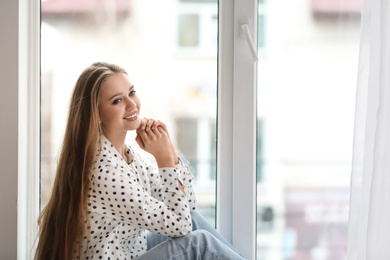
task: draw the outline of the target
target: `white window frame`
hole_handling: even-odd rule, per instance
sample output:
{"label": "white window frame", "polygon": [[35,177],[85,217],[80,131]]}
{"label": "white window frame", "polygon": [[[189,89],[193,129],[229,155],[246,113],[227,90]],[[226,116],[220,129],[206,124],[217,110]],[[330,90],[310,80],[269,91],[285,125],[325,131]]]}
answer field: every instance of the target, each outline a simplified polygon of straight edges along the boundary
{"label": "white window frame", "polygon": [[[256,123],[256,66],[246,40],[242,37],[240,25],[247,22],[256,47],[257,17],[257,0],[225,0],[219,2],[219,12],[218,99],[217,192],[217,229],[243,253],[246,259],[256,259]],[[18,230],[17,255],[18,259],[33,259],[33,249],[37,230],[37,218],[39,213],[40,113],[40,0],[19,0],[19,23],[18,27],[19,37],[19,64],[18,141]]]}
{"label": "white window frame", "polygon": [[17,224],[18,228],[17,233],[17,260],[33,259],[36,238],[38,229],[37,226],[37,219],[39,215],[40,199],[40,192],[39,188],[40,176],[40,12],[40,0],[19,0],[19,26],[18,30],[19,34],[19,72],[18,133],[18,215]]}
{"label": "white window frame", "polygon": [[257,67],[246,39],[241,32],[241,25],[248,24],[251,36],[254,41],[254,45],[257,46],[257,0],[225,0],[219,2],[219,18],[218,95],[218,121],[217,150],[217,229],[243,254],[246,259],[256,259],[256,117],[256,91]]}

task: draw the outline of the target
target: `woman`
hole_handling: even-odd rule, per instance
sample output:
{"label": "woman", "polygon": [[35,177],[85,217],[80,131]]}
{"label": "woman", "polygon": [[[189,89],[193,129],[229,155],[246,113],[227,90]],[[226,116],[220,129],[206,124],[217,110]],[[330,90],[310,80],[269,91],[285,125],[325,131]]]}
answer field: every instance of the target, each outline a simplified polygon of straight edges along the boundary
{"label": "woman", "polygon": [[[39,240],[35,259],[238,259],[243,259],[196,211],[196,201],[191,182],[193,177],[188,168],[178,157],[172,144],[165,124],[156,120],[139,118],[141,105],[134,88],[130,82],[124,69],[112,64],[104,63],[94,63],[81,74],[77,82],[72,96],[68,121],[52,194],[49,202],[39,218],[40,229]],[[158,169],[151,165],[136,151],[125,143],[126,133],[134,129],[137,133],[136,140],[140,147],[155,157]]]}

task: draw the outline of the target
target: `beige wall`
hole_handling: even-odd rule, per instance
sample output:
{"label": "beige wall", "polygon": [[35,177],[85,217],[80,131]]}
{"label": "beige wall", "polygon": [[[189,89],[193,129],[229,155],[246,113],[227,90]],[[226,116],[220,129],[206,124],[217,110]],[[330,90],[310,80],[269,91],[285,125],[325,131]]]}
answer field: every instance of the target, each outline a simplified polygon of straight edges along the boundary
{"label": "beige wall", "polygon": [[0,232],[0,259],[17,259],[17,206],[18,158],[18,9],[19,1],[11,0],[2,0],[0,3],[0,168]]}

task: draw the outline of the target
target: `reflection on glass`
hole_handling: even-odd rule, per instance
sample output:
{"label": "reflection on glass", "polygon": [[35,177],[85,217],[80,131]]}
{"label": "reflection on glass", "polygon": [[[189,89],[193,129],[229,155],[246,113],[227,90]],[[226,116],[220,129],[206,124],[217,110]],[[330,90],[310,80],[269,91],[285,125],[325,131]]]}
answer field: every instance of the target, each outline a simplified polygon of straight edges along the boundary
{"label": "reflection on glass", "polygon": [[265,0],[260,0],[259,5],[258,37],[259,41],[258,84],[257,175],[257,259],[290,260],[339,260],[346,259],[349,188],[351,165],[355,91],[357,70],[360,26],[360,2],[355,0],[309,1],[302,0],[277,2]]}
{"label": "reflection on glass", "polygon": [[[216,122],[217,32],[216,19],[218,7],[216,1],[196,2],[173,0],[162,1],[142,0],[115,0],[111,1],[89,0],[42,0],[42,73],[41,134],[42,138],[41,165],[41,207],[45,206],[51,191],[51,186],[54,179],[57,159],[66,121],[68,104],[71,91],[78,77],[84,68],[97,61],[106,61],[118,64],[127,70],[142,102],[141,116],[159,119],[167,124],[171,135],[179,151],[188,161],[196,178],[195,188],[197,192],[200,210],[214,223],[215,213],[215,182],[216,166],[215,162]],[[194,32],[194,22],[192,17],[196,17],[198,23],[203,25]],[[197,48],[186,49],[188,42],[191,46],[198,40]],[[192,9],[192,15],[183,20],[183,15]],[[177,39],[184,36],[186,44],[180,44]],[[133,145],[137,144],[132,140],[135,135],[129,134],[129,141]],[[196,33],[188,39],[183,33]]]}

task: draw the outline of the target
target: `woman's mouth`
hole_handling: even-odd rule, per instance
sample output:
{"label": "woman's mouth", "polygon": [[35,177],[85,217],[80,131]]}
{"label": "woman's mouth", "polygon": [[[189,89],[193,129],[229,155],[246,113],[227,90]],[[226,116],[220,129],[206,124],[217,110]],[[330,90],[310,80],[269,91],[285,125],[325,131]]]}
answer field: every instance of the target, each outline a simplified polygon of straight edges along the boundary
{"label": "woman's mouth", "polygon": [[126,120],[132,121],[137,119],[137,113],[135,113],[126,117],[123,118]]}

